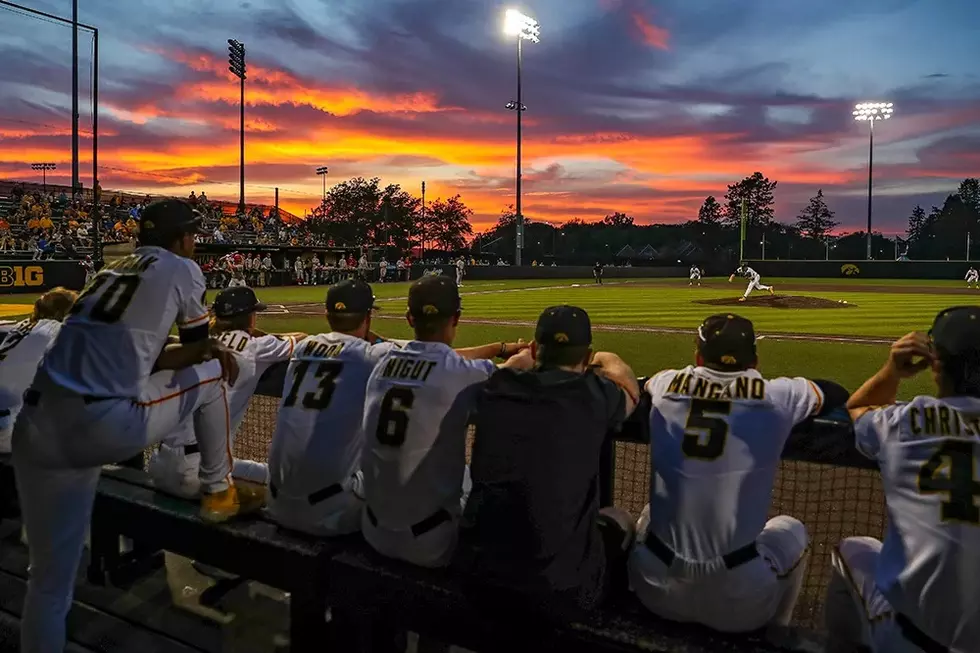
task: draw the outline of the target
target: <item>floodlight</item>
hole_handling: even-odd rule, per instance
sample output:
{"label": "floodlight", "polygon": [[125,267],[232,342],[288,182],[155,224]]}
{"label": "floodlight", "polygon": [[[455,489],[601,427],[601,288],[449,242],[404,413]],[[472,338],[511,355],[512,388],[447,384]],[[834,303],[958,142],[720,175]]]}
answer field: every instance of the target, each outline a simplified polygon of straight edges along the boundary
{"label": "floodlight", "polygon": [[510,9],[505,12],[504,32],[508,35],[516,36],[520,39],[529,40],[536,43],[539,42],[540,30],[540,26],[533,18],[529,17],[514,9]]}
{"label": "floodlight", "polygon": [[866,121],[885,120],[890,118],[894,111],[894,107],[893,103],[886,103],[878,102],[876,103],[860,103],[855,106],[852,114],[855,120],[862,121]]}

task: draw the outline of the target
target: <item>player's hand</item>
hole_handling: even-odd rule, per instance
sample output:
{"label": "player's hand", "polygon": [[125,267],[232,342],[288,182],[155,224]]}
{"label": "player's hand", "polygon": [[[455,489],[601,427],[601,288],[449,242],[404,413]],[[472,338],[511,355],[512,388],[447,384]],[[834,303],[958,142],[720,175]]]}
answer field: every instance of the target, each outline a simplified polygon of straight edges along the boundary
{"label": "player's hand", "polygon": [[515,355],[528,349],[531,346],[522,339],[520,339],[515,343],[502,343],[501,353],[500,353],[499,358],[506,360]]}
{"label": "player's hand", "polygon": [[896,341],[891,347],[886,365],[887,369],[900,378],[909,378],[930,367],[934,359],[934,353],[927,335],[920,332],[912,332]]}
{"label": "player's hand", "polygon": [[517,353],[509,357],[503,365],[508,368],[525,371],[533,368],[535,363],[534,357],[533,357],[529,348],[524,348]]}
{"label": "player's hand", "polygon": [[734,275],[731,275],[729,278],[729,283],[733,282],[734,278]]}
{"label": "player's hand", "polygon": [[220,362],[222,370],[222,377],[232,387],[237,380],[239,373],[239,367],[236,359],[231,350],[220,344],[214,343],[212,347],[211,355],[213,359],[217,359]]}

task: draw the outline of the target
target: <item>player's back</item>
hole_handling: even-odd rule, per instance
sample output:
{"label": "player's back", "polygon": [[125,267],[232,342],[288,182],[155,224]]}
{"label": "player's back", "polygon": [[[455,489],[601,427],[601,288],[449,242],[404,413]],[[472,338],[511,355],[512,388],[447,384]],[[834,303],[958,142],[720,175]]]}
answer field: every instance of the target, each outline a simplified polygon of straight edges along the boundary
{"label": "player's back", "polygon": [[154,363],[166,344],[170,329],[179,318],[182,330],[200,324],[206,330],[208,315],[180,315],[183,305],[202,305],[205,291],[204,279],[196,263],[159,247],[139,247],[134,253],[107,265],[95,276],[78,297],[53,346],[40,367],[56,384],[80,394],[101,397],[131,397],[137,395],[143,381],[150,376]]}
{"label": "player's back", "polygon": [[467,360],[443,343],[411,341],[401,349],[390,352],[379,361],[369,380],[364,415],[364,431],[366,439],[362,468],[365,475],[366,499],[375,517],[387,528],[408,528],[431,516],[439,509],[455,505],[458,511],[465,465],[465,433],[469,416],[476,398],[476,384],[485,381],[495,369],[494,363],[486,360]]}
{"label": "player's back", "polygon": [[389,343],[374,345],[354,336],[336,333],[309,336],[294,351],[287,372],[269,459],[271,477],[279,493],[292,496],[306,496],[330,484],[342,482],[352,476],[359,468],[363,444],[362,419],[367,382],[378,358],[396,345]]}
{"label": "player's back", "polygon": [[794,425],[816,410],[822,394],[806,379],[764,379],[757,371],[721,372],[703,367],[691,367],[661,372],[649,381],[646,389],[654,400],[650,417],[652,470],[650,512],[658,517],[649,526],[666,545],[686,559],[706,560],[729,553],[754,541],[767,521],[774,482],[784,444]]}
{"label": "player's back", "polygon": [[237,432],[247,410],[250,399],[254,394],[261,377],[272,365],[290,359],[297,341],[291,337],[283,337],[271,334],[255,336],[244,330],[230,330],[219,334],[217,339],[234,353],[238,365],[239,373],[235,383],[227,387],[227,393],[232,432]]}
{"label": "player's back", "polygon": [[877,585],[894,610],[909,617],[922,629],[958,650],[974,650],[980,639],[980,488],[980,399],[965,397],[940,399],[920,396],[910,402],[883,409],[879,418],[880,450],[859,435],[859,448],[879,461],[888,509],[888,529],[875,577]]}
{"label": "player's back", "polygon": [[4,428],[4,420],[14,416],[21,406],[23,393],[30,385],[45,353],[54,341],[61,327],[61,322],[56,320],[42,319],[32,324],[29,319],[22,321],[0,341],[0,428]]}

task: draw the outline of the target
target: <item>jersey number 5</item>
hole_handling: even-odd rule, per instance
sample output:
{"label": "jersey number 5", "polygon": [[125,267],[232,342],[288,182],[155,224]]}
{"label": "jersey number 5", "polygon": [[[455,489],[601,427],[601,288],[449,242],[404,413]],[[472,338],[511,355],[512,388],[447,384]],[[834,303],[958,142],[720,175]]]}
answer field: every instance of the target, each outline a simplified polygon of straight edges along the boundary
{"label": "jersey number 5", "polygon": [[378,425],[376,431],[376,437],[381,444],[388,446],[399,447],[404,443],[409,421],[409,412],[414,402],[414,393],[412,389],[407,387],[393,387],[386,392],[381,403]]}
{"label": "jersey number 5", "polygon": [[724,418],[730,414],[731,408],[731,402],[696,399],[692,399],[683,439],[682,451],[686,457],[704,460],[714,460],[721,456],[724,451],[729,429],[729,425]]}
{"label": "jersey number 5", "polygon": [[136,275],[129,275],[113,276],[106,274],[100,274],[95,277],[76,299],[71,310],[71,314],[76,314],[82,311],[87,300],[97,294],[99,290],[105,288],[92,305],[89,315],[93,320],[105,323],[114,323],[119,321],[131,302],[140,283],[140,277]]}
{"label": "jersey number 5", "polygon": [[[317,363],[313,378],[320,379],[316,390],[304,394],[301,407],[313,410],[323,410],[329,405],[336,386],[335,380],[342,370],[343,365],[340,361],[329,360]],[[283,400],[283,407],[293,407],[297,400],[300,388],[312,362],[304,360],[298,363],[293,370],[293,382],[290,391]]]}
{"label": "jersey number 5", "polygon": [[918,478],[919,491],[923,494],[946,494],[946,500],[941,503],[941,520],[980,525],[980,509],[975,502],[976,497],[980,495],[980,482],[976,477],[976,445],[972,442],[964,440],[949,440],[944,442],[928,461],[922,466]]}

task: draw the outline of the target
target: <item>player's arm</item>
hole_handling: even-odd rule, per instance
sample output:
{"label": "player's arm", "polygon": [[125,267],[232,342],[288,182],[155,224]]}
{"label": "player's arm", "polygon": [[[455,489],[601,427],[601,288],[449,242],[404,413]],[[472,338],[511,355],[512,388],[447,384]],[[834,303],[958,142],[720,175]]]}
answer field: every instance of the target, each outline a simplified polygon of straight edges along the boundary
{"label": "player's arm", "polygon": [[463,358],[470,360],[490,360],[496,357],[503,358],[509,358],[530,346],[520,340],[516,343],[497,342],[475,347],[455,349],[455,352]]}
{"label": "player's arm", "polygon": [[931,366],[934,356],[928,337],[923,333],[913,332],[901,338],[891,346],[888,359],[879,371],[865,382],[850,398],[847,403],[847,408],[853,421],[857,423],[858,419],[867,412],[877,407],[891,405],[896,402],[898,390],[902,380],[913,376]]}
{"label": "player's arm", "polygon": [[638,404],[640,390],[636,376],[632,369],[622,358],[615,354],[607,352],[596,352],[593,356],[591,365],[599,375],[604,377],[619,387],[623,392],[626,398],[625,417],[632,414]]}

